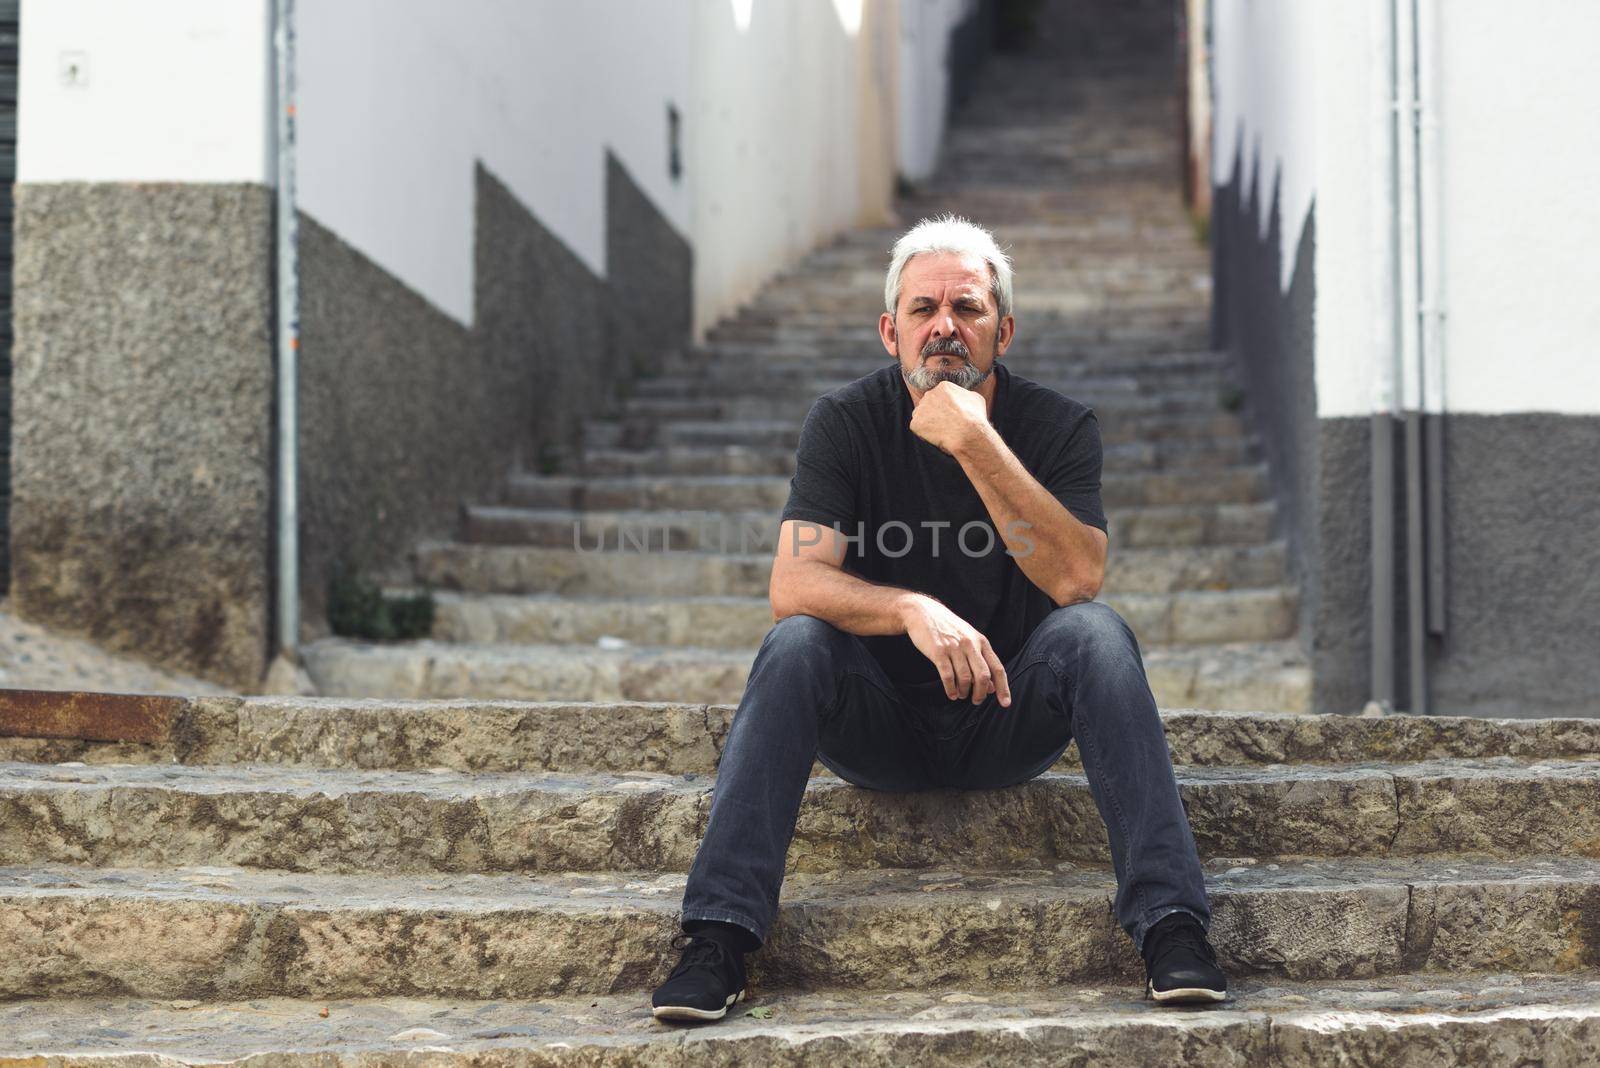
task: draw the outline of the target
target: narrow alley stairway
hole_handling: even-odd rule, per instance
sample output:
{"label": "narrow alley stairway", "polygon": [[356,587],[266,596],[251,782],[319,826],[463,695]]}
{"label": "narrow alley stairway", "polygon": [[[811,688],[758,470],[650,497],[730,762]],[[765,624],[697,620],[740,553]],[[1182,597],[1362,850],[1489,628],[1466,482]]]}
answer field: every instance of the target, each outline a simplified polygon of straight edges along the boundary
{"label": "narrow alley stairway", "polygon": [[[1304,710],[1310,685],[1294,638],[1298,612],[1264,466],[1238,412],[1240,397],[1225,354],[1208,350],[1209,262],[1180,200],[1167,8],[1145,3],[1129,7],[1121,35],[1087,34],[1060,12],[1030,53],[994,58],[950,130],[938,177],[898,205],[905,222],[951,210],[992,228],[1015,259],[1018,340],[1004,358],[1008,368],[1095,408],[1105,444],[1104,497],[1112,546],[1103,598],[1128,619],[1143,646],[1152,685],[1161,707]],[[817,396],[889,362],[875,332],[889,250],[900,230],[880,227],[853,232],[771,281],[754,300],[664,374],[642,381],[617,418],[588,424],[584,452],[570,473],[513,477],[502,502],[468,508],[457,541],[420,547],[416,577],[439,591],[434,640],[397,646],[327,640],[308,649],[308,666],[321,694],[350,696],[737,702],[756,649],[772,623],[766,588],[801,420]]]}
{"label": "narrow alley stairway", "polygon": [[[245,1063],[293,1068],[692,1065],[1277,1065],[1595,1064],[1600,1021],[1600,721],[1304,713],[1306,674],[1293,646],[1295,607],[1261,464],[1238,414],[1227,362],[1206,347],[1206,260],[1178,203],[1164,70],[1171,6],[1134,0],[1062,3],[1032,55],[993,64],[952,130],[940,177],[901,204],[907,218],[955,208],[996,227],[1018,257],[1022,338],[1008,363],[1097,407],[1106,441],[1113,570],[1107,593],[1144,642],[1183,801],[1204,867],[1213,939],[1232,1000],[1213,1011],[1178,1011],[1141,998],[1145,969],[1111,911],[1116,884],[1106,833],[1074,746],[1049,771],[1011,789],[890,793],[858,789],[820,770],[805,787],[774,930],[751,964],[751,997],[720,1023],[685,1033],[650,1018],[650,991],[672,968],[680,905],[750,655],[767,629],[770,552],[724,553],[698,541],[704,514],[775,528],[800,420],[815,395],[884,361],[873,332],[892,227],[855,233],[789,271],[677,366],[643,384],[617,418],[590,425],[588,447],[570,473],[516,477],[505,501],[469,510],[458,541],[422,549],[417,576],[446,589],[434,640],[390,647],[329,640],[310,651],[323,697],[101,698],[141,732],[118,741],[0,736],[0,1062],[109,1068]],[[584,545],[640,516],[669,533],[675,552],[575,551],[571,523],[581,519]],[[1101,19],[1091,48],[1067,16],[1088,7]]]}

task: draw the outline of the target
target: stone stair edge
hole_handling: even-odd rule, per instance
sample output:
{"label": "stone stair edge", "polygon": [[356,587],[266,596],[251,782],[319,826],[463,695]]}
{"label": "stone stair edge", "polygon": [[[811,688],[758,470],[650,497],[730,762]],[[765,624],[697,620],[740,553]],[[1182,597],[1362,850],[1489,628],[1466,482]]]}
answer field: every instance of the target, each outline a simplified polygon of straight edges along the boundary
{"label": "stone stair edge", "polygon": [[[194,865],[209,860],[257,869],[439,873],[493,872],[686,871],[704,826],[713,784],[710,775],[549,770],[487,772],[299,767],[275,763],[86,765],[79,767],[20,762],[0,765],[0,864]],[[1600,861],[1600,760],[1528,763],[1503,758],[1385,764],[1178,768],[1177,781],[1202,855],[1213,857],[1387,859],[1466,855],[1500,859],[1525,853]],[[929,790],[883,797],[829,776],[814,776],[807,785],[789,861],[795,871],[825,873],[967,865],[985,869],[1107,862],[1105,835],[1084,775],[1054,770],[1008,790]]]}
{"label": "stone stair edge", "polygon": [[[710,770],[734,711],[733,704],[671,701],[593,701],[454,698],[230,697],[165,698],[174,708],[162,728],[162,741],[146,745],[58,738],[2,738],[0,751],[46,762],[81,759],[166,760],[222,752],[315,765],[315,757],[352,762],[405,759],[404,766],[522,767],[529,754],[552,752],[557,738],[566,741],[562,757],[586,767],[622,769],[601,759],[606,746],[618,741],[640,771]],[[1371,718],[1343,714],[1269,710],[1231,711],[1170,707],[1161,712],[1175,760],[1182,764],[1311,763],[1348,763],[1381,758],[1394,762],[1441,757],[1472,759],[1508,755],[1526,759],[1575,759],[1600,755],[1600,717],[1499,717],[1394,714]],[[477,743],[507,758],[498,764],[471,748]]]}
{"label": "stone stair edge", "polygon": [[[0,923],[12,949],[0,962],[0,996],[125,994],[208,999],[275,994],[331,998],[398,994],[461,997],[541,997],[647,989],[666,972],[682,877],[505,878],[266,875],[213,868],[161,872],[57,868],[0,870]],[[1474,864],[1471,875],[1437,864],[1326,863],[1210,874],[1214,942],[1232,975],[1314,979],[1461,971],[1572,972],[1594,967],[1593,933],[1583,918],[1600,900],[1600,873],[1593,862],[1525,860],[1515,866]],[[796,876],[765,951],[752,961],[755,982],[789,990],[821,985],[860,988],[970,984],[1001,990],[1111,979],[1137,980],[1137,959],[1108,912],[1114,882],[1109,872],[1031,873],[991,876],[946,871],[809,879]],[[409,936],[400,952],[391,942],[397,930]]]}
{"label": "stone stair edge", "polygon": [[275,997],[248,1002],[152,1004],[124,999],[68,999],[0,1005],[0,1058],[49,1058],[53,1064],[149,1068],[150,1063],[244,1063],[260,1053],[284,1068],[316,1068],[381,1057],[444,1064],[517,1063],[519,1052],[541,1064],[593,1064],[608,1056],[646,1050],[651,1064],[751,1063],[763,1059],[837,1064],[840,1058],[958,1063],[1056,1064],[1065,1056],[1096,1055],[1096,1063],[1110,1066],[1189,1062],[1204,1049],[1222,1063],[1294,1066],[1322,1063],[1342,1050],[1351,1062],[1397,1060],[1408,1044],[1423,1044],[1436,1058],[1460,1062],[1493,1044],[1532,1061],[1573,1063],[1594,1046],[1600,1009],[1600,978],[1586,973],[1532,977],[1478,973],[1447,984],[1438,976],[1396,976],[1381,980],[1237,981],[1229,1004],[1201,1013],[1176,1012],[1131,999],[1125,986],[1051,988],[1018,996],[956,988],[874,991],[819,990],[766,996],[758,987],[716,1028],[688,1032],[649,1021],[647,999],[637,994],[546,1001],[535,1005],[452,999],[353,999],[336,1003]]}

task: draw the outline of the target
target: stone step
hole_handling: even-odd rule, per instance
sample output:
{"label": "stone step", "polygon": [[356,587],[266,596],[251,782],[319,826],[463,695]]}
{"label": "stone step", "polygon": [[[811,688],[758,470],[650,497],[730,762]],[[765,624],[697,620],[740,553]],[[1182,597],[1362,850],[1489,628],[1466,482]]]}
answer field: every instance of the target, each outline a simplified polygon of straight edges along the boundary
{"label": "stone step", "polygon": [[[429,699],[465,697],[576,701],[681,701],[699,703],[736,703],[742,694],[755,651],[651,646],[610,649],[589,645],[465,644],[425,641],[381,645],[325,638],[303,647],[306,667],[319,693],[330,696]],[[1302,653],[1293,642],[1153,646],[1143,652],[1152,691],[1161,707],[1305,710],[1310,680]]]}
{"label": "stone step", "polygon": [[[471,507],[466,514],[467,540],[482,540],[470,532],[509,531],[519,509],[549,510],[588,509],[584,521],[598,531],[619,523],[673,526],[711,520],[706,512],[751,512],[724,516],[729,525],[743,521],[774,526],[789,495],[790,480],[783,476],[682,476],[675,478],[613,478],[518,475],[509,480],[506,496],[510,508]],[[1106,509],[1132,509],[1189,505],[1262,504],[1271,490],[1265,463],[1102,474],[1101,497]],[[539,516],[540,523],[554,523],[561,533],[555,544],[573,544],[572,516],[544,515]],[[526,515],[521,524],[534,536],[534,516]],[[608,517],[596,514],[602,510],[627,512]],[[679,547],[690,547],[693,540],[685,540]],[[583,543],[593,544],[591,535]]]}
{"label": "stone step", "polygon": [[[889,362],[881,348],[867,349],[854,340],[840,342],[820,339],[809,342],[705,342],[677,358],[684,369],[661,377],[662,381],[689,379],[709,383],[737,383],[749,376],[758,383],[773,376],[788,382],[797,371],[803,374],[799,380],[820,379],[854,380]],[[1100,354],[1070,348],[1055,353],[1042,341],[1019,338],[1003,357],[1007,367],[1035,381],[1051,378],[1073,381],[1091,381],[1102,376],[1133,376],[1146,388],[1187,381],[1196,376],[1231,376],[1236,368],[1228,353],[1207,348]],[[639,386],[643,389],[654,379],[644,379]]]}
{"label": "stone step", "polygon": [[[808,350],[744,355],[740,358],[708,363],[695,373],[676,371],[634,381],[632,399],[639,401],[726,401],[774,398],[805,403],[851,382],[874,369],[857,358],[839,359],[837,369],[825,372],[814,365],[825,360],[831,368],[835,361]],[[1227,363],[1132,373],[1125,371],[1086,371],[1075,362],[1034,359],[1022,372],[1025,377],[1094,407],[1144,398],[1182,397],[1207,390],[1213,399],[1218,391],[1237,384],[1235,370]]]}
{"label": "stone step", "polygon": [[[744,445],[662,447],[647,449],[588,449],[581,459],[584,472],[590,477],[616,477],[671,474],[705,476],[792,475],[796,463],[794,446],[754,448]],[[1255,459],[1256,444],[1250,436],[1231,436],[1209,439],[1110,443],[1103,446],[1104,474],[1131,472],[1137,470],[1229,466]]]}
{"label": "stone step", "polygon": [[[435,619],[431,637],[438,641],[489,644],[552,643],[589,644],[616,638],[634,645],[700,646],[714,648],[757,648],[774,623],[767,597],[591,598],[577,599],[551,595],[467,595],[435,593]],[[1148,594],[1104,595],[1101,599],[1128,620],[1142,646],[1243,641],[1269,641],[1290,637],[1296,630],[1298,599],[1295,587],[1284,586],[1255,589]]]}
{"label": "stone step", "polygon": [[[665,552],[615,551],[613,547],[583,549],[456,543],[423,544],[417,552],[417,578],[433,588],[482,593],[557,593],[573,596],[766,596],[769,585],[773,554],[676,550]],[[1115,549],[1108,557],[1105,591],[1119,594],[1257,588],[1284,584],[1286,576],[1285,547],[1281,540],[1260,544]]]}
{"label": "stone step", "polygon": [[[1067,317],[1031,314],[1034,325],[1029,335],[1018,337],[1017,355],[1048,351],[1065,355],[1094,352],[1109,365],[1122,355],[1193,351],[1207,348],[1211,343],[1211,331],[1205,316],[1198,308],[1184,316],[1186,326],[1168,322],[1125,323],[1115,308],[1105,310],[1099,321],[1071,325]],[[862,354],[883,351],[875,320],[870,316],[845,322],[807,322],[797,317],[765,320],[727,319],[707,330],[708,340],[727,343],[818,343],[855,346]]]}
{"label": "stone step", "polygon": [[[314,873],[687,872],[709,813],[712,780],[705,776],[310,769],[272,765],[62,765],[0,763],[0,866],[59,864],[153,868],[213,864]],[[1177,768],[1179,788],[1201,857],[1397,857],[1439,854],[1591,856],[1600,837],[1600,761],[1522,763],[1500,760],[1301,767]],[[828,774],[811,778],[787,858],[790,871],[838,875],[867,869],[960,867],[992,871],[1110,863],[1105,831],[1082,773],[1050,772],[1011,789],[888,794],[854,787]]]}
{"label": "stone step", "polygon": [[[788,496],[788,479],[756,476],[714,476],[606,481],[576,477],[518,476],[511,481],[506,494],[518,507],[473,506],[463,510],[461,541],[494,544],[542,544],[553,547],[619,546],[738,547],[742,530],[746,549],[775,551],[782,507]],[[1263,543],[1272,538],[1276,503],[1263,500],[1252,503],[1217,503],[1113,507],[1107,515],[1116,549]],[[682,515],[663,533],[664,512],[578,513],[569,509],[600,506],[595,501],[653,508],[669,506],[699,510]],[[728,509],[751,510],[749,515],[725,515]],[[754,512],[757,505],[773,511]],[[1199,478],[1184,487],[1202,484]]]}
{"label": "stone step", "polygon": [[1129,982],[1014,992],[926,986],[884,991],[766,991],[758,986],[717,1025],[688,1033],[652,1022],[648,997],[640,992],[524,1002],[403,997],[326,1002],[278,997],[196,1005],[124,998],[70,998],[0,1004],[0,1061],[149,1068],[153,1064],[267,1063],[284,1068],[425,1061],[441,1068],[476,1068],[489,1062],[558,1068],[629,1063],[672,1068],[709,1065],[781,1064],[790,1066],[936,1064],[950,1068],[1002,1064],[1031,1068],[1075,1063],[1117,1068],[1188,1064],[1308,1067],[1325,1065],[1484,1064],[1491,1050],[1505,1063],[1578,1066],[1600,1045],[1600,973],[1528,976],[1501,973],[1409,974],[1369,979],[1300,981],[1253,977],[1230,982],[1231,1004],[1202,1012],[1175,1010],[1137,999]]}
{"label": "stone step", "polygon": [[[214,867],[171,871],[34,867],[0,870],[0,997],[101,996],[171,999],[423,997],[523,999],[649,991],[670,969],[682,875],[431,876],[275,874]],[[1533,859],[1510,865],[1471,857],[1208,866],[1213,942],[1231,976],[1313,980],[1432,972],[1451,983],[1464,971],[1571,972],[1594,960],[1593,914],[1600,905],[1600,871],[1593,860]],[[1120,980],[1136,987],[1143,974],[1130,944],[1110,915],[1111,873],[1075,869],[1041,873],[877,872],[793,877],[766,947],[749,961],[759,989],[925,989],[949,986],[1028,991],[1056,984]]]}
{"label": "stone step", "polygon": [[[635,396],[622,402],[620,420],[633,429],[657,423],[719,421],[802,421],[822,391],[807,388],[787,389],[782,392],[761,391],[746,382],[741,392],[679,396]],[[1101,422],[1114,422],[1137,415],[1192,414],[1225,410],[1230,384],[1117,395],[1108,391],[1093,393],[1073,389],[1065,382],[1052,387],[1095,410]]]}
{"label": "stone step", "polygon": [[[0,760],[40,763],[83,762],[97,763],[278,764],[307,767],[488,772],[653,772],[678,775],[713,773],[735,706],[670,703],[590,703],[463,700],[423,701],[259,696],[176,698],[154,739],[146,743],[0,736]],[[1356,764],[1512,758],[1528,762],[1600,759],[1600,719],[1497,719],[1397,714],[1378,717],[1278,712],[1228,712],[1180,709],[1161,713],[1169,747],[1176,764],[1200,766]],[[1078,766],[1076,745],[1069,747],[1056,768],[1067,771]]]}
{"label": "stone step", "polygon": [[[591,419],[583,424],[583,447],[600,449],[719,445],[795,449],[802,423],[791,420],[692,420],[639,424],[617,419]],[[1227,437],[1245,438],[1248,434],[1237,412],[1219,410],[1211,412],[1133,415],[1099,423],[1103,443],[1203,441]]]}

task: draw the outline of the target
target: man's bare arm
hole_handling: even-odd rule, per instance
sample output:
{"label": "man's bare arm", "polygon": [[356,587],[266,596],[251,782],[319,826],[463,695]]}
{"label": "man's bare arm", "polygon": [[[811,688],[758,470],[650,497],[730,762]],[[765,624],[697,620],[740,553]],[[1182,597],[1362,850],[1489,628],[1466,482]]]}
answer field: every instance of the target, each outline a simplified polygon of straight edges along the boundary
{"label": "man's bare arm", "polygon": [[975,705],[993,691],[1003,707],[1010,704],[1009,684],[1003,666],[986,637],[936,599],[923,593],[868,582],[843,570],[841,565],[848,543],[837,529],[812,522],[787,520],[782,523],[769,586],[769,598],[775,623],[791,615],[811,615],[857,636],[906,634],[917,648],[936,666],[949,698],[970,697]]}
{"label": "man's bare arm", "polygon": [[811,615],[856,635],[889,635],[905,633],[904,615],[907,599],[920,595],[902,588],[875,584],[844,571],[841,565],[848,545],[843,535],[835,528],[812,522],[788,519],[782,523],[769,588],[774,623],[790,615]]}
{"label": "man's bare arm", "polygon": [[1095,599],[1102,587],[1107,555],[1106,533],[1080,521],[1032,476],[991,425],[985,423],[979,432],[970,434],[954,454],[984,503],[1001,538],[1024,573],[1059,606]]}

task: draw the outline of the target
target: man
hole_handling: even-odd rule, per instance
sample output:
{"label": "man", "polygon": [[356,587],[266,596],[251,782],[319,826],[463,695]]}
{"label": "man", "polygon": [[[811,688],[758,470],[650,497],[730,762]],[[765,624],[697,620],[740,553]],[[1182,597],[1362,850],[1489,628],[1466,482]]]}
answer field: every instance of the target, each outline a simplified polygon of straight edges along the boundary
{"label": "man", "polygon": [[995,789],[1022,783],[1048,769],[1076,736],[1089,787],[1108,832],[1118,885],[1113,910],[1147,963],[1147,995],[1164,1002],[1221,1001],[1227,984],[1205,935],[1210,915],[1196,848],[1176,787],[1168,749],[1134,635],[1116,612],[1098,601],[1108,546],[1100,495],[1101,450],[1097,422],[1091,409],[1010,372],[999,362],[1014,336],[1010,262],[986,230],[950,215],[919,223],[895,244],[879,335],[896,362],[818,399],[804,422],[769,588],[775,623],[758,652],[722,754],[708,826],[687,880],[682,916],[687,941],[678,965],[652,998],[655,1017],[674,1020],[717,1020],[745,992],[744,955],[760,947],[776,914],[786,855],[814,757],[848,782],[874,790]]}

